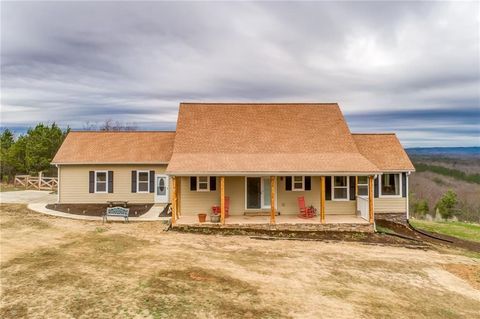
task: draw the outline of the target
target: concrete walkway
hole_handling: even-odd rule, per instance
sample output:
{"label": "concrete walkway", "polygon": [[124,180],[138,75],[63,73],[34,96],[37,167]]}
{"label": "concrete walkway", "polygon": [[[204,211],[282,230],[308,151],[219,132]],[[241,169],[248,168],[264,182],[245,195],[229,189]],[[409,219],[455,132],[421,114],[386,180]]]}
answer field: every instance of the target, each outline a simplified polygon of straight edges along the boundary
{"label": "concrete walkway", "polygon": [[0,192],[0,203],[17,203],[21,204],[38,203],[55,203],[57,199],[57,195],[49,191],[27,190],[21,190],[23,191],[18,191]]}
{"label": "concrete walkway", "polygon": [[[46,208],[47,203],[32,203],[28,205],[29,210],[30,209],[37,212],[53,216],[73,219],[82,220],[98,221],[102,221],[102,217],[94,216],[90,216],[71,214],[61,212],[53,210]],[[129,221],[137,221],[141,222],[152,221],[161,221],[168,222],[170,219],[170,217],[158,217],[161,211],[161,207],[157,207],[153,206],[148,212],[139,217],[129,217]],[[124,221],[124,218],[120,217],[108,217],[108,221]]]}

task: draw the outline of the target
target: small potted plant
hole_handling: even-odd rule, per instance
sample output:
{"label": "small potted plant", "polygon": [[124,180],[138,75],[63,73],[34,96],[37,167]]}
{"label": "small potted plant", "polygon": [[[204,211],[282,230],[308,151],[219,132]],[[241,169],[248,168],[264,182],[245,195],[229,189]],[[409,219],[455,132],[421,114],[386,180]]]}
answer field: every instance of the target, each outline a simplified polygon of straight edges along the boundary
{"label": "small potted plant", "polygon": [[213,223],[219,223],[220,221],[220,207],[218,206],[213,206],[212,209],[212,214],[210,216],[210,221]]}
{"label": "small potted plant", "polygon": [[206,216],[208,215],[204,213],[200,213],[196,216],[198,216],[199,223],[204,223],[206,220]]}

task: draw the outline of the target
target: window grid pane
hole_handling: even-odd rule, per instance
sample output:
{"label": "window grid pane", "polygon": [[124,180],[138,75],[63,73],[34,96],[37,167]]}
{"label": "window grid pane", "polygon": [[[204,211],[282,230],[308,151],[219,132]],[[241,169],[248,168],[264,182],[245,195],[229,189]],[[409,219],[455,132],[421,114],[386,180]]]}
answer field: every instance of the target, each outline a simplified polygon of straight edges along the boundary
{"label": "window grid pane", "polygon": [[384,174],[382,178],[382,195],[399,195],[400,193],[400,184],[399,186],[400,181],[399,174]]}
{"label": "window grid pane", "polygon": [[337,199],[346,199],[347,197],[347,188],[335,188],[334,191],[334,197]]}
{"label": "window grid pane", "polygon": [[97,172],[97,182],[105,182],[106,180],[106,173],[104,172]]}
{"label": "window grid pane", "polygon": [[358,188],[358,195],[365,196],[369,195],[368,194],[368,186],[359,185]]}
{"label": "window grid pane", "polygon": [[148,182],[139,182],[138,186],[138,190],[141,192],[148,192],[148,188],[149,184]]}
{"label": "window grid pane", "polygon": [[106,183],[104,182],[97,182],[97,192],[105,192],[106,190]]}
{"label": "window grid pane", "polygon": [[334,181],[334,185],[335,187],[340,186],[346,187],[347,183],[347,178],[344,176],[335,176]]}
{"label": "window grid pane", "polygon": [[149,177],[149,173],[147,172],[139,172],[139,181],[144,182],[148,182]]}
{"label": "window grid pane", "polygon": [[359,176],[358,178],[358,182],[359,186],[361,184],[366,184],[364,185],[368,184],[368,177],[366,176]]}

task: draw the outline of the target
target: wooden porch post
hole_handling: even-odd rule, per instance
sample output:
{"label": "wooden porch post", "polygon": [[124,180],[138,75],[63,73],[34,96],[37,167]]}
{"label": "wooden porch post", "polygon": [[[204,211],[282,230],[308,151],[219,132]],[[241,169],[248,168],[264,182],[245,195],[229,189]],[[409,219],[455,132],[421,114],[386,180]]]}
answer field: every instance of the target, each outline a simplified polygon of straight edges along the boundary
{"label": "wooden porch post", "polygon": [[359,213],[357,212],[358,206],[358,176],[355,176],[355,213]]}
{"label": "wooden porch post", "polygon": [[270,196],[272,197],[270,199],[271,203],[270,222],[270,224],[275,224],[276,203],[275,202],[275,183],[276,177],[274,176],[270,176],[271,192]]}
{"label": "wooden porch post", "polygon": [[177,207],[177,202],[176,177],[174,176],[172,176],[172,197],[171,201],[172,205],[172,216],[171,221],[172,225],[175,225],[176,221]]}
{"label": "wooden porch post", "polygon": [[325,222],[325,176],[321,176],[321,187],[320,206],[320,221],[323,225]]}
{"label": "wooden porch post", "polygon": [[368,190],[369,206],[369,222],[372,224],[374,221],[374,210],[373,201],[374,195],[373,191],[374,181],[373,182],[374,176],[369,176],[369,186]]}
{"label": "wooden porch post", "polygon": [[221,198],[220,198],[221,216],[221,223],[222,225],[225,224],[225,195],[224,184],[225,184],[224,180],[224,176],[221,176],[220,179],[220,194]]}

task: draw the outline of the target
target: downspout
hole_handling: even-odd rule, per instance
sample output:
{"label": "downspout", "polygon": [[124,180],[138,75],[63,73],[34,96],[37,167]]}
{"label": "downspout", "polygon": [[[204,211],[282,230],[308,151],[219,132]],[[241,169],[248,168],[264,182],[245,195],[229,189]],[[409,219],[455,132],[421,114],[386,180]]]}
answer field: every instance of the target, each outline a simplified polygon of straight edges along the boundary
{"label": "downspout", "polygon": [[61,180],[60,176],[61,170],[59,165],[57,164],[54,165],[57,167],[57,176],[58,180],[57,185],[57,204],[61,203],[60,202],[60,178]]}
{"label": "downspout", "polygon": [[[374,232],[377,232],[375,218],[375,188],[372,193],[373,193],[373,208],[374,216],[373,215],[374,224],[373,222],[374,228]],[[374,176],[374,180],[380,177],[378,176],[382,174],[377,174]],[[375,182],[373,185],[374,189],[375,187]]]}
{"label": "downspout", "polygon": [[411,173],[411,171],[408,171],[406,174],[406,217],[408,221],[409,219],[409,177]]}

